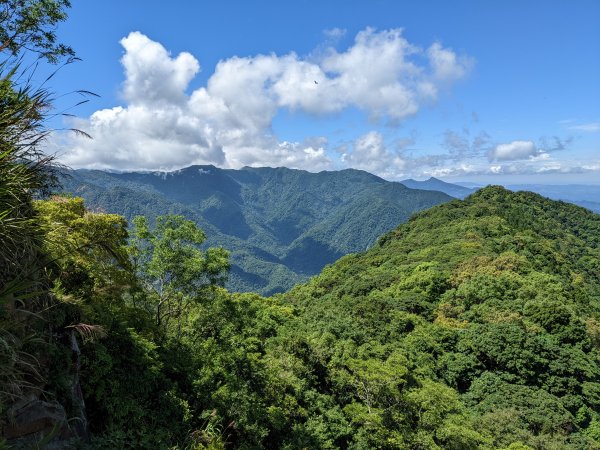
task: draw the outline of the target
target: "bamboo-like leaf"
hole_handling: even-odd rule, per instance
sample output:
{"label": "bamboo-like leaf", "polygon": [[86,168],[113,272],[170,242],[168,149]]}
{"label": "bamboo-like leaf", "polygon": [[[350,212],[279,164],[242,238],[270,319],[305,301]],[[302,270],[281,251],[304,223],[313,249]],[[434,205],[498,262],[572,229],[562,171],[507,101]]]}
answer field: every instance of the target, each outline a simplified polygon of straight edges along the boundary
{"label": "bamboo-like leaf", "polygon": [[77,136],[84,137],[89,139],[93,139],[93,137],[88,133],[82,130],[73,128],[68,130],[71,131],[77,135]]}
{"label": "bamboo-like leaf", "polygon": [[80,334],[84,341],[88,342],[93,342],[97,340],[101,339],[107,336],[105,329],[99,325],[93,325],[82,323],[77,323],[79,324],[70,325],[64,328],[75,330]]}

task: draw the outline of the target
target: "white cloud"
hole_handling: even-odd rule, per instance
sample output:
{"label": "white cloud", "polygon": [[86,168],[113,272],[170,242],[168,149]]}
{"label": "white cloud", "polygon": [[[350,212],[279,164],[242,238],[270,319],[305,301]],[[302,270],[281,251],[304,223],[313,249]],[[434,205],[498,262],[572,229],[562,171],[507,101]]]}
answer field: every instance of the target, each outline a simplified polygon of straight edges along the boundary
{"label": "white cloud", "polygon": [[[121,60],[125,73],[123,94],[126,105],[97,111],[86,119],[77,119],[74,125],[92,135],[94,139],[71,138],[61,159],[70,166],[124,169],[172,169],[196,163],[211,163],[224,167],[240,167],[246,165],[279,165],[316,170],[330,166],[332,162],[325,152],[325,144],[280,142],[272,133],[272,121],[280,109],[298,110],[317,115],[336,113],[352,107],[362,110],[371,117],[397,123],[418,112],[422,106],[436,100],[439,92],[467,74],[472,62],[435,42],[426,52],[408,42],[399,29],[378,31],[369,28],[358,33],[352,46],[342,52],[329,48],[316,59],[301,58],[294,53],[280,56],[274,54],[249,57],[233,57],[220,61],[206,85],[188,94],[188,86],[200,69],[200,63],[186,51],[174,57],[159,43],[138,32],[133,32],[120,41],[125,51]],[[366,167],[383,168],[385,163],[367,162],[363,155],[369,152],[364,142],[357,145],[348,161]],[[389,162],[389,152],[380,155]],[[339,30],[329,34],[341,35]]]}
{"label": "white cloud", "polygon": [[156,108],[148,108],[138,105],[131,105],[126,108],[118,107],[98,111],[91,116],[89,120],[81,120],[73,124],[76,128],[85,129],[94,135],[93,141],[76,136],[71,143],[71,148],[64,156],[65,161],[74,167],[133,169],[168,169],[194,164],[212,163],[223,164],[226,160],[221,147],[210,142],[210,131],[203,127],[202,123],[182,113],[181,109],[171,106]]}
{"label": "white cloud", "polygon": [[577,125],[572,125],[568,126],[569,129],[578,131],[591,132],[599,132],[600,130],[600,122],[592,122],[594,123],[589,123]]}
{"label": "white cloud", "polygon": [[347,30],[341,28],[335,27],[333,28],[324,30],[323,32],[326,37],[332,40],[336,40],[340,39],[345,36]]}
{"label": "white cloud", "polygon": [[198,61],[190,54],[186,52],[182,53],[175,58],[171,58],[169,54],[163,46],[156,42],[152,41],[144,35],[138,32],[133,32],[119,42],[126,51],[121,60],[125,70],[126,79],[124,85],[124,97],[131,104],[146,104],[161,101],[172,103],[185,100],[185,90],[190,82],[200,69]]}
{"label": "white cloud", "polygon": [[343,153],[340,160],[349,167],[355,168],[367,171],[388,179],[396,179],[402,176],[407,163],[398,152],[391,151],[386,148],[383,137],[380,133],[372,131],[358,138],[352,145],[352,151]]}
{"label": "white cloud", "polygon": [[538,156],[540,152],[533,141],[523,141],[519,140],[517,141],[513,141],[509,143],[497,145],[490,153],[489,156],[490,160],[495,161],[505,161],[525,159]]}
{"label": "white cloud", "polygon": [[433,73],[435,78],[444,82],[451,82],[463,78],[474,64],[474,59],[463,56],[459,56],[451,50],[443,48],[439,42],[436,42],[429,47],[427,54],[433,69]]}

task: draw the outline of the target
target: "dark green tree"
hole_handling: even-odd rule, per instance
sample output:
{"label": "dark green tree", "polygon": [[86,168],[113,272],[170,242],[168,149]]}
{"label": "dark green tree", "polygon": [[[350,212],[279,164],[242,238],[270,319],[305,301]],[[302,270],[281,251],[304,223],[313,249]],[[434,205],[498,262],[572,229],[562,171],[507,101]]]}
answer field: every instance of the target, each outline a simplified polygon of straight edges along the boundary
{"label": "dark green tree", "polygon": [[56,26],[67,18],[66,9],[71,6],[69,0],[1,0],[0,5],[0,51],[9,53],[12,57],[17,57],[27,52],[34,52],[52,63],[57,63],[63,57],[74,57],[75,53],[71,47],[57,41]]}

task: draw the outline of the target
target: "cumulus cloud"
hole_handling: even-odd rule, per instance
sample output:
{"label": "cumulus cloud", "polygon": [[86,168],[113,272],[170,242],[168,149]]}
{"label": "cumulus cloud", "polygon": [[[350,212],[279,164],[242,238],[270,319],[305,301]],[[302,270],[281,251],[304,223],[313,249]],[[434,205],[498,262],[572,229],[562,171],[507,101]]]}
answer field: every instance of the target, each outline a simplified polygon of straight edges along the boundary
{"label": "cumulus cloud", "polygon": [[538,149],[533,141],[524,141],[519,140],[497,145],[490,153],[489,157],[491,161],[505,161],[525,159],[538,156],[542,152]]}
{"label": "cumulus cloud", "polygon": [[67,143],[70,147],[64,158],[68,164],[75,167],[130,169],[160,169],[180,167],[197,163],[201,164],[205,163],[224,164],[225,154],[220,146],[210,142],[210,130],[198,120],[186,115],[178,108],[171,106],[152,108],[136,105],[131,105],[126,108],[118,107],[97,111],[87,120],[79,120],[74,123],[75,128],[84,129],[93,135],[94,139],[90,140],[74,136],[74,141]]}
{"label": "cumulus cloud", "polygon": [[[61,159],[70,166],[124,169],[172,169],[191,164],[210,163],[225,167],[278,165],[315,170],[331,166],[332,162],[326,151],[326,142],[286,142],[273,135],[272,122],[280,109],[297,110],[316,115],[337,113],[349,108],[360,109],[373,119],[397,123],[417,113],[422,106],[436,100],[440,92],[467,74],[473,62],[436,43],[424,50],[408,42],[400,29],[378,31],[369,28],[357,34],[352,45],[342,52],[329,47],[317,58],[303,58],[294,53],[233,57],[220,61],[205,85],[188,94],[189,85],[200,70],[200,64],[194,56],[186,52],[173,56],[159,43],[138,32],[133,32],[120,41],[125,51],[121,60],[124,69],[123,97],[126,105],[97,111],[87,119],[76,119],[73,125],[89,133],[94,139],[71,138]],[[388,153],[377,154],[374,136],[357,144],[345,163],[383,169],[384,163],[367,163],[366,153],[401,163]],[[341,30],[332,31],[329,36],[341,36]]]}
{"label": "cumulus cloud", "polygon": [[340,160],[349,167],[356,168],[380,175],[385,178],[391,179],[395,179],[402,175],[407,163],[398,152],[392,151],[386,148],[382,134],[374,131],[372,131],[358,138],[351,147],[351,151],[343,153]]}
{"label": "cumulus cloud", "polygon": [[152,41],[144,35],[138,32],[133,32],[119,42],[126,51],[121,61],[125,70],[124,97],[131,104],[151,104],[155,102],[174,103],[185,99],[185,90],[190,82],[200,69],[199,63],[190,53],[184,52],[180,54],[175,58],[171,58],[169,54],[163,46],[156,42]]}
{"label": "cumulus cloud", "polygon": [[433,74],[436,79],[448,83],[463,78],[471,68],[474,62],[472,59],[464,56],[459,56],[454,52],[445,48],[438,42],[437,42],[428,47],[427,54],[433,69]]}

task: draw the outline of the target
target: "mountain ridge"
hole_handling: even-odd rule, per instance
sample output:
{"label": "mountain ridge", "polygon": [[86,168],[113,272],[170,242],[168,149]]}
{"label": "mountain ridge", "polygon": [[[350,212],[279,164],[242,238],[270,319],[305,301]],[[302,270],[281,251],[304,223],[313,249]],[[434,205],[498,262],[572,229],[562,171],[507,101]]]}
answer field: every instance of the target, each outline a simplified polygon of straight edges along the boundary
{"label": "mountain ridge", "polygon": [[[569,449],[596,448],[600,439],[600,396],[600,215],[569,203],[551,200],[530,192],[512,192],[500,186],[487,186],[467,198],[438,205],[413,215],[410,220],[381,237],[367,252],[345,256],[309,280],[276,298],[296,308],[296,317],[280,334],[288,338],[276,350],[286,350],[307,364],[298,373],[319,373],[307,386],[329,395],[332,385],[356,390],[355,397],[335,390],[332,395],[342,411],[361,417],[357,397],[368,403],[369,422],[356,420],[357,427],[369,428],[369,433],[353,433],[353,439],[362,439],[362,448],[380,448],[383,437],[402,437],[400,448],[560,448]],[[390,369],[399,360],[409,379],[390,402],[388,391],[377,400],[362,396],[361,386],[395,386],[399,371]],[[425,415],[443,402],[441,393],[456,402],[450,410],[462,415],[460,420],[451,424],[440,416],[430,422]],[[423,423],[440,431],[426,444],[412,431]],[[417,419],[407,422],[406,415],[416,398]],[[415,390],[423,389],[423,396],[415,396]]]}
{"label": "mountain ridge", "polygon": [[157,215],[169,213],[181,214],[197,222],[207,235],[207,245],[224,247],[231,251],[234,265],[228,287],[233,290],[252,291],[268,294],[285,290],[319,272],[323,266],[333,262],[346,253],[365,250],[382,234],[406,220],[415,212],[452,199],[445,193],[411,189],[400,183],[387,181],[370,173],[354,169],[339,171],[322,171],[317,173],[287,168],[263,168],[221,169],[211,165],[195,165],[172,172],[108,172],[88,169],[69,171],[62,179],[64,190],[84,198],[88,207],[121,214],[130,219],[136,215],[147,215],[152,221]]}

